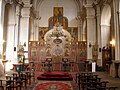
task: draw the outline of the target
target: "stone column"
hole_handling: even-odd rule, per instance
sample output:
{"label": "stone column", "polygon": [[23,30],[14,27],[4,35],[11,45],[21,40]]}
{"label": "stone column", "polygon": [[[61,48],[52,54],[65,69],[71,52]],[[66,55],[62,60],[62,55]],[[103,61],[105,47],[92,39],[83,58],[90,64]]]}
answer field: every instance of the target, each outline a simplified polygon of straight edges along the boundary
{"label": "stone column", "polygon": [[[113,9],[114,17],[114,25],[115,39],[115,60],[111,61],[114,63],[111,64],[110,71],[110,76],[115,77],[116,73],[115,64],[115,62],[120,62],[120,30],[119,32],[120,28],[120,4],[119,6],[120,2],[119,0],[113,0],[113,4],[114,10]],[[120,67],[118,67],[118,74],[120,77]]]}
{"label": "stone column", "polygon": [[0,0],[0,55],[1,53],[0,58],[0,76],[3,76],[4,74],[4,67],[2,61],[3,45],[2,42],[3,40],[3,19],[4,21],[3,16],[4,15],[3,12],[4,12],[3,9],[4,3],[3,5],[2,0]]}
{"label": "stone column", "polygon": [[116,60],[120,60],[120,36],[119,38],[120,34],[120,30],[119,32],[120,28],[120,12],[118,12],[117,22],[118,21],[119,21],[117,25],[117,27],[115,31],[115,41],[116,39],[115,46],[115,58]]}
{"label": "stone column", "polygon": [[76,17],[78,28],[78,41],[82,41],[82,24],[81,17],[79,16],[77,17]]}
{"label": "stone column", "polygon": [[100,66],[102,66],[102,52],[101,39],[101,35],[100,24],[101,20],[100,16],[101,18],[100,13],[100,9],[99,5],[96,5],[96,15],[97,23],[96,21],[97,25],[96,27],[97,31],[96,34],[96,38],[99,49],[99,52],[98,55],[99,53],[98,58],[97,64]]}
{"label": "stone column", "polygon": [[82,41],[88,41],[86,39],[87,37],[86,26],[87,28],[86,24],[87,26],[86,21],[86,20],[85,18],[82,24],[83,25],[82,30]]}
{"label": "stone column", "polygon": [[19,45],[20,31],[20,24],[21,12],[22,6],[23,8],[22,2],[16,5],[16,22],[14,34],[15,35],[14,38],[14,59],[15,61],[13,62],[17,62],[17,45]]}
{"label": "stone column", "polygon": [[86,6],[85,4],[86,10],[87,18],[86,16],[87,22],[87,59],[92,59],[92,48],[89,47],[90,42],[93,46],[95,44],[96,40],[96,28],[95,15],[95,11],[92,5],[92,0],[88,0]]}
{"label": "stone column", "polygon": [[[29,40],[30,26],[30,9],[32,5],[30,4],[30,0],[23,0],[24,5],[21,11],[21,15],[20,28],[20,32],[19,41],[19,45],[21,43],[22,46],[25,42],[26,44],[26,45],[24,49],[26,51],[28,51],[28,44]],[[26,57],[27,59],[28,55],[27,53],[25,57]]]}
{"label": "stone column", "polygon": [[[115,3],[114,5],[116,6],[114,10],[114,18],[115,32],[115,60],[118,60],[120,63],[120,0],[116,0],[112,2],[116,2]],[[120,78],[120,64],[118,68],[118,74]]]}

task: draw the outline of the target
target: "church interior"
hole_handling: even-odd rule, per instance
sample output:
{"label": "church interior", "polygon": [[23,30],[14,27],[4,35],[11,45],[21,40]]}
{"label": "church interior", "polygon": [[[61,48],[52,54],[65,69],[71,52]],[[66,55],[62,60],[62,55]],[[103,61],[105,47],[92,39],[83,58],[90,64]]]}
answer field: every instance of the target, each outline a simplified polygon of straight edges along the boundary
{"label": "church interior", "polygon": [[0,0],[0,62],[0,90],[120,90],[120,28],[120,0]]}

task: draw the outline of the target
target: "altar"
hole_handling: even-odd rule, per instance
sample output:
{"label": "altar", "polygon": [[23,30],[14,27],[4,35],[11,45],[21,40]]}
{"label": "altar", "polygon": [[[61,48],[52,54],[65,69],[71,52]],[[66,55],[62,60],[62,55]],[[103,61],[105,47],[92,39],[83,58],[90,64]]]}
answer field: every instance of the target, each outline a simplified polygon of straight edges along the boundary
{"label": "altar", "polygon": [[[77,32],[78,34],[78,28],[74,27],[68,27],[68,21],[67,17],[64,17],[63,14],[63,8],[61,7],[55,7],[54,9],[53,16],[49,18],[48,22],[49,26],[50,27],[40,27],[39,36],[38,34],[39,38],[38,41],[29,41],[29,52],[28,50],[29,58],[30,62],[36,62],[44,64],[42,66],[43,69],[41,70],[47,71],[45,70],[46,68],[46,63],[49,64],[49,63],[52,65],[47,65],[52,67],[47,67],[48,68],[53,71],[59,71],[67,69],[67,71],[71,71],[72,68],[72,71],[80,71],[78,70],[79,66],[79,63],[84,63],[84,62],[87,58],[87,42],[85,41],[78,41],[78,37]],[[61,11],[60,15],[62,16],[58,16],[57,17],[56,11],[59,10]],[[67,63],[68,65],[68,67],[66,68],[66,67],[62,68],[63,64],[64,64]],[[47,58],[51,58],[51,61],[47,61]],[[67,60],[68,61],[64,61],[65,57]],[[39,67],[40,69],[40,66],[36,66]],[[60,17],[61,17],[61,21],[60,18]]]}

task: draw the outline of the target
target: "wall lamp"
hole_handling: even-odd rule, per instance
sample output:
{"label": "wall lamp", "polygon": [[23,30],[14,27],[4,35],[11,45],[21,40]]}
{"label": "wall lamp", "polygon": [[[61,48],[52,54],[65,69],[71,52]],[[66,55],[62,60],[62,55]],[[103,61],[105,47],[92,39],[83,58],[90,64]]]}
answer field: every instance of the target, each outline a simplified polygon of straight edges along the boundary
{"label": "wall lamp", "polygon": [[115,40],[113,38],[111,42],[110,40],[110,44],[113,46],[115,46]]}
{"label": "wall lamp", "polygon": [[90,49],[92,46],[92,44],[90,42],[89,45]]}

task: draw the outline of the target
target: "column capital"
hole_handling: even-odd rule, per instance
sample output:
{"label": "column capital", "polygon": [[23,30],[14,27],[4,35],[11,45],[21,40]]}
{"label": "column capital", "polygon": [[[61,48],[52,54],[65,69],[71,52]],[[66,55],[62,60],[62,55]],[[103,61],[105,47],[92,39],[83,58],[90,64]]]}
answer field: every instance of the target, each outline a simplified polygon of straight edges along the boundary
{"label": "column capital", "polygon": [[21,1],[25,4],[30,4],[31,2],[31,0],[23,0]]}
{"label": "column capital", "polygon": [[28,17],[29,19],[30,15],[30,8],[23,7],[21,11],[21,16],[24,17]]}
{"label": "column capital", "polygon": [[32,7],[31,0],[23,0],[24,6],[24,7],[28,8]]}

